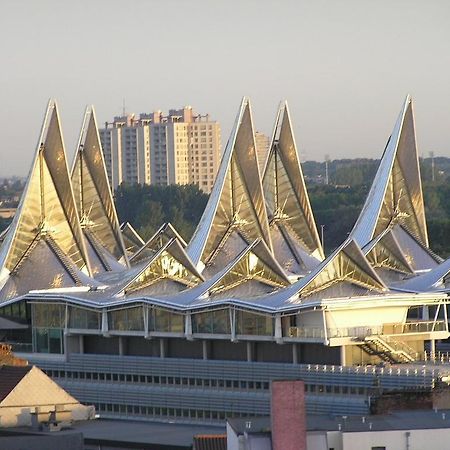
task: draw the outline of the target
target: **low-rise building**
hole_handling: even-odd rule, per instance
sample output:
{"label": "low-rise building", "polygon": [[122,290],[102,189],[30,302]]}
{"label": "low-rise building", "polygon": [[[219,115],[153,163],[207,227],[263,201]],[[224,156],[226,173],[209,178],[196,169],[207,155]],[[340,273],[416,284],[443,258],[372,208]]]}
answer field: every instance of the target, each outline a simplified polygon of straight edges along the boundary
{"label": "low-rise building", "polygon": [[95,415],[95,409],[91,406],[84,406],[60,387],[38,368],[34,366],[12,366],[2,365],[0,369],[0,428],[23,426],[30,426],[40,423],[50,423],[54,424],[62,422],[69,424],[73,421],[92,419]]}
{"label": "low-rise building", "polygon": [[[439,450],[447,448],[444,443],[450,442],[450,410],[419,410],[415,411],[401,411],[393,412],[387,415],[351,416],[307,415],[306,450],[395,450],[416,449]],[[247,418],[235,418],[227,420],[227,450],[283,450],[273,446],[271,428],[271,419],[267,417],[249,417]]]}

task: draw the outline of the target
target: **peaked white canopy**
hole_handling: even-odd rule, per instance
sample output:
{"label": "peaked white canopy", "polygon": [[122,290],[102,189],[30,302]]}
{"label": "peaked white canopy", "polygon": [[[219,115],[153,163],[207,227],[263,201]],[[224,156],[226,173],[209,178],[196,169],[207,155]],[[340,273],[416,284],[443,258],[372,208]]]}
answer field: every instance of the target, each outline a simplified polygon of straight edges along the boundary
{"label": "peaked white canopy", "polygon": [[[0,253],[0,286],[4,285],[10,274],[16,274],[25,261],[37,246],[45,253],[52,253],[49,258],[55,256],[62,271],[73,271],[62,261],[66,260],[73,264],[76,270],[82,270],[87,274],[92,274],[84,239],[78,218],[78,214],[68,170],[58,111],[56,103],[51,100],[48,105],[35,156],[20,203],[15,216],[2,245]],[[41,287],[44,282],[37,273],[35,283]],[[41,272],[50,269],[45,266],[45,261],[40,260]],[[47,250],[43,250],[40,241],[45,241]],[[54,268],[54,275],[58,269]]]}
{"label": "peaked white canopy", "polygon": [[[253,241],[261,238],[272,251],[272,246],[263,191],[258,166],[255,147],[254,130],[249,99],[243,98],[231,136],[227,144],[211,194],[205,210],[197,228],[188,246],[188,252],[193,262],[199,266],[212,264],[218,253],[228,244],[227,251],[231,259]],[[232,239],[236,240],[231,246]]]}
{"label": "peaked white canopy", "polygon": [[377,172],[364,206],[351,234],[351,235],[362,248],[387,228],[397,223],[408,229],[411,234],[424,245],[428,247],[428,239],[417,146],[416,141],[412,99],[408,96],[405,101],[392,133],[388,141]]}
{"label": "peaked white canopy", "polygon": [[263,175],[263,184],[270,224],[270,228],[275,255],[290,265],[295,265],[295,272],[306,272],[318,264],[324,257],[322,246],[320,241],[302,172],[294,136],[287,102],[282,102],[278,111],[271,144]]}
{"label": "peaked white canopy", "polygon": [[[121,260],[127,266],[128,260],[109,184],[93,106],[86,109],[81,131],[78,146],[73,165],[71,179],[81,224],[87,239],[93,248],[94,253],[102,252],[102,247],[117,260]],[[112,270],[107,261],[107,256],[99,254],[97,259],[103,262],[104,270]]]}

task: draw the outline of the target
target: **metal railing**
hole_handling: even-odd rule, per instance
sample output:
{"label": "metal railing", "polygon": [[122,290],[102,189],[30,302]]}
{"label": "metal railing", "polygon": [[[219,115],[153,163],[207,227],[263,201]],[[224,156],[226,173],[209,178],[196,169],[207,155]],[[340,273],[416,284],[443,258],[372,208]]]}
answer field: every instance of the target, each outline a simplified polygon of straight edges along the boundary
{"label": "metal railing", "polygon": [[314,327],[290,327],[288,337],[295,338],[320,338],[324,339],[325,337],[325,333],[324,328]]}
{"label": "metal railing", "polygon": [[395,361],[398,359],[404,362],[410,362],[415,361],[417,356],[415,351],[405,343],[399,341],[383,339],[379,336],[373,336],[375,337],[366,338],[366,342],[375,346],[375,348],[381,349],[381,352],[385,353],[391,360],[391,358]]}
{"label": "metal railing", "polygon": [[434,352],[428,351],[424,351],[423,354],[423,361],[438,364],[446,364],[450,363],[450,352],[446,352],[438,351]]}
{"label": "metal railing", "polygon": [[32,343],[11,343],[10,341],[9,345],[11,345],[11,348],[13,352],[24,353],[31,353],[33,349],[32,347]]}
{"label": "metal railing", "polygon": [[417,333],[439,331],[446,331],[447,327],[445,321],[441,320],[442,321],[419,321],[402,323],[384,324],[383,327],[383,334],[400,334]]}
{"label": "metal railing", "polygon": [[325,331],[323,328],[315,327],[289,327],[288,333],[287,337],[294,338],[325,338],[325,336],[329,338],[356,338],[363,339],[369,336],[383,335],[387,336],[392,335],[397,335],[432,332],[447,331],[447,323],[443,321],[420,321],[401,323],[388,323],[378,326],[365,326],[353,327],[329,328]]}

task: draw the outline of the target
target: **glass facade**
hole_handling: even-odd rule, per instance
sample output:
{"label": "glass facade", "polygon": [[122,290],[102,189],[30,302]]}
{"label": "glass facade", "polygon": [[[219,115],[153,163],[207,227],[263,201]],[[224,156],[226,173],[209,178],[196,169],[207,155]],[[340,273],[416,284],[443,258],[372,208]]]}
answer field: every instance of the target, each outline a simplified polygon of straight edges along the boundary
{"label": "glass facade", "polygon": [[68,327],[74,329],[82,329],[97,330],[101,330],[101,315],[99,312],[81,308],[71,307],[69,309],[69,323]]}
{"label": "glass facade", "polygon": [[19,329],[2,330],[2,341],[12,345],[14,351],[21,351],[28,352],[32,351],[31,311],[31,305],[27,304],[26,301],[19,301],[0,308],[0,317],[4,317],[20,324],[27,325],[27,328]]}
{"label": "glass facade", "polygon": [[0,308],[0,316],[11,318],[13,320],[29,321],[31,315],[30,310],[30,306],[24,301],[19,301],[21,302],[16,302],[6,306]]}
{"label": "glass facade", "polygon": [[33,351],[40,353],[58,353],[62,354],[64,351],[64,342],[63,335],[65,324],[65,306],[58,304],[32,304]]}
{"label": "glass facade", "polygon": [[206,312],[192,315],[192,329],[193,333],[229,334],[231,333],[230,322],[229,309],[223,309],[221,310],[210,311]]}
{"label": "glass facade", "polygon": [[271,316],[265,315],[256,314],[245,311],[240,310],[236,310],[236,334],[243,335],[261,335],[272,336],[274,333],[274,320]]}
{"label": "glass facade", "polygon": [[133,307],[135,308],[130,308],[110,311],[108,314],[108,324],[109,330],[114,331],[145,331],[144,324],[143,307]]}
{"label": "glass facade", "polygon": [[149,331],[162,332],[184,333],[184,315],[171,312],[166,310],[156,308],[149,310]]}

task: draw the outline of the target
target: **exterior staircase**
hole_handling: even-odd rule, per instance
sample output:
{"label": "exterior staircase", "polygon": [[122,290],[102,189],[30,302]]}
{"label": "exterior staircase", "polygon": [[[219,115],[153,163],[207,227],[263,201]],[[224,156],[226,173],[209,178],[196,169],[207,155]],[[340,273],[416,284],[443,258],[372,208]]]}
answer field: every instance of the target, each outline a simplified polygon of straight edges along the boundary
{"label": "exterior staircase", "polygon": [[359,345],[366,353],[373,356],[377,356],[384,361],[394,364],[411,362],[415,361],[414,355],[414,350],[409,347],[408,345],[403,342],[391,340],[389,341],[378,336],[367,336]]}

